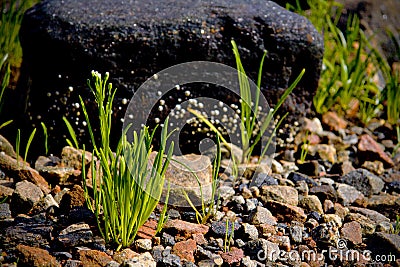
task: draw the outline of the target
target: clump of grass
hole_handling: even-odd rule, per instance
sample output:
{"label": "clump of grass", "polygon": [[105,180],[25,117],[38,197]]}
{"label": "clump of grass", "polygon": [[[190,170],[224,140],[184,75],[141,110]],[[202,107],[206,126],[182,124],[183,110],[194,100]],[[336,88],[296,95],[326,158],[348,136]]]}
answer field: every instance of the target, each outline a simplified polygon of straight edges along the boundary
{"label": "clump of grass", "polygon": [[[260,99],[262,71],[266,52],[263,55],[260,63],[257,82],[257,88],[255,94],[252,94],[249,81],[241,61],[239,52],[236,43],[232,40],[232,45],[237,67],[240,91],[240,111],[241,117],[240,126],[240,130],[242,153],[241,163],[248,163],[253,155],[254,150],[264,136],[267,131],[272,129],[272,132],[269,137],[259,156],[259,161],[263,158],[269,147],[278,128],[287,115],[287,113],[283,116],[281,118],[275,126],[274,124],[273,118],[276,113],[289,95],[294,89],[300,81],[305,72],[304,68],[299,75],[291,85],[285,91],[273,109],[272,108],[268,110],[267,114],[262,115],[258,108]],[[211,130],[217,134],[225,147],[229,150],[230,146],[221,133],[207,118],[194,110],[190,109],[188,110],[208,126]],[[239,163],[234,157],[232,157],[233,165],[237,167]]]}
{"label": "clump of grass", "polygon": [[[324,36],[324,45],[325,49],[323,61],[323,68],[318,86],[313,102],[316,111],[321,114],[331,109],[335,109],[340,112],[346,112],[357,100],[359,105],[358,118],[362,123],[367,124],[371,119],[381,115],[381,111],[385,108],[388,122],[393,125],[399,124],[400,106],[399,73],[391,69],[384,58],[377,50],[372,47],[371,43],[360,28],[360,23],[357,16],[350,17],[347,22],[346,28],[342,33],[337,26],[344,5],[335,1],[315,0],[307,0],[309,10],[304,11],[300,5],[300,1],[296,0],[296,5],[287,5],[288,9],[307,17]],[[386,84],[383,90],[376,83],[373,78],[380,70],[384,77]],[[388,33],[400,54],[400,46],[392,32]]]}
{"label": "clump of grass", "polygon": [[[240,89],[241,107],[240,111],[241,115],[240,125],[242,149],[242,163],[249,162],[255,148],[261,140],[268,129],[272,127],[274,116],[288,96],[294,89],[300,81],[305,72],[304,68],[302,71],[292,84],[287,88],[273,109],[269,109],[268,113],[262,117],[258,108],[261,91],[261,82],[263,66],[266,53],[265,51],[260,63],[257,82],[257,89],[254,96],[251,92],[249,81],[241,61],[239,51],[235,42],[232,40],[233,51],[235,58],[238,71],[238,76]],[[264,156],[273,138],[273,134],[271,134],[266,146],[263,149],[261,153],[260,158]],[[285,116],[277,123],[280,124]],[[272,128],[276,130],[277,126]]]}
{"label": "clump of grass", "polygon": [[324,68],[321,75],[320,83],[313,101],[317,112],[323,113],[329,110],[334,104],[338,103],[337,109],[345,111],[349,109],[351,101],[359,98],[362,106],[360,119],[366,122],[373,116],[378,105],[374,100],[378,98],[379,90],[373,80],[373,76],[377,70],[373,67],[373,56],[367,51],[366,44],[367,40],[360,28],[359,19],[355,16],[348,20],[345,33],[342,32],[332,21],[328,16],[326,20],[328,27],[325,36],[325,52],[323,60]]}
{"label": "clump of grass", "polygon": [[64,116],[63,115],[63,120],[66,126],[71,139],[67,138],[66,137],[66,141],[68,145],[77,149],[79,149],[79,143],[77,139],[76,133],[68,119]]}
{"label": "clump of grass", "polygon": [[[400,126],[400,69],[396,69],[395,67],[391,68],[385,57],[381,55],[378,51],[370,46],[376,58],[377,64],[379,67],[386,82],[385,86],[382,91],[381,97],[380,101],[386,104],[386,118],[389,123],[396,126]],[[390,36],[392,40],[395,45],[397,52],[397,56],[400,57],[400,45],[399,43],[391,31],[388,31],[388,35]]]}
{"label": "clump of grass", "polygon": [[[93,200],[89,197],[88,188],[86,182],[87,172],[83,163],[82,173],[85,196],[88,207],[93,211],[97,219],[98,227],[106,242],[117,245],[117,250],[131,245],[139,229],[143,225],[155,208],[160,198],[164,184],[165,174],[173,152],[173,142],[166,151],[166,143],[168,136],[168,118],[161,132],[160,148],[155,157],[150,167],[152,148],[151,144],[155,131],[149,133],[148,128],[144,127],[140,132],[133,131],[133,143],[128,142],[127,137],[128,127],[124,132],[114,153],[110,147],[110,139],[112,104],[116,90],[112,88],[112,84],[108,82],[108,72],[102,79],[101,74],[92,71],[92,79],[88,80],[88,84],[95,98],[98,108],[98,115],[101,135],[100,142],[96,141],[85,104],[81,97],[80,100],[93,146],[93,154],[99,158],[100,168],[96,168],[96,163],[92,159],[91,164],[93,195]],[[81,160],[84,162],[84,152]]]}
{"label": "clump of grass", "polygon": [[[27,141],[27,143],[25,147],[24,158],[23,157],[24,162],[26,162],[29,149],[34,137],[36,132],[36,128],[34,128],[29,137]],[[20,150],[21,140],[21,130],[19,129],[17,130],[16,143],[16,153],[17,159],[16,157],[18,167],[19,165]]]}
{"label": "clump of grass", "polygon": [[229,234],[229,221],[230,220],[226,219],[225,233],[224,244],[224,249],[223,247],[224,252],[228,252],[230,249],[230,245],[233,239],[234,235],[235,226],[235,222],[233,220],[231,223],[231,230]]}
{"label": "clump of grass", "polygon": [[302,164],[304,163],[309,150],[309,146],[310,142],[309,137],[309,131],[307,130],[304,138],[303,139],[303,143],[301,147],[300,162]]}
{"label": "clump of grass", "polygon": [[11,69],[15,67],[17,68],[20,66],[22,58],[22,50],[20,44],[18,35],[23,16],[25,11],[34,4],[38,2],[38,0],[11,0],[9,1],[2,1],[0,8],[1,8],[0,25],[0,78],[1,82],[0,99],[0,112],[2,108],[2,100],[6,89],[9,85],[12,74]]}
{"label": "clump of grass", "polygon": [[391,232],[392,234],[396,234],[396,235],[400,234],[400,215],[396,215],[396,221],[393,228],[392,224],[391,227]]}
{"label": "clump of grass", "polygon": [[216,155],[213,162],[211,181],[211,194],[209,202],[207,203],[204,198],[203,191],[203,186],[201,183],[199,178],[195,172],[188,166],[182,162],[176,161],[179,165],[180,164],[189,170],[195,177],[198,183],[199,188],[200,192],[201,202],[201,210],[197,209],[196,207],[190,199],[188,195],[184,189],[181,190],[186,199],[189,204],[195,212],[197,222],[201,224],[205,224],[215,213],[217,206],[218,208],[219,196],[218,188],[219,178],[219,171],[221,163],[221,147],[218,134],[216,137],[217,142],[216,145]]}

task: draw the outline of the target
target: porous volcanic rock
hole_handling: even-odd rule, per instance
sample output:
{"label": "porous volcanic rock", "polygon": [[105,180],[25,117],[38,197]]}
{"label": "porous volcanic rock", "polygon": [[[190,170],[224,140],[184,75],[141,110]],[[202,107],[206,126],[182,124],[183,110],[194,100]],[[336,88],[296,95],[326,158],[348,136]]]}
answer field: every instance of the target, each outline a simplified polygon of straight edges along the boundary
{"label": "porous volcanic rock", "polygon": [[[244,66],[249,76],[256,80],[259,65],[264,49],[268,51],[264,66],[263,91],[271,105],[275,103],[282,93],[305,67],[306,73],[298,87],[286,104],[286,109],[293,114],[306,113],[311,105],[313,94],[318,84],[323,54],[323,39],[308,20],[283,8],[271,1],[257,0],[212,1],[182,0],[172,2],[163,0],[137,1],[123,1],[91,0],[85,1],[63,0],[44,0],[26,12],[21,28],[20,34],[24,57],[20,82],[11,109],[16,110],[16,103],[21,109],[22,118],[15,118],[19,126],[33,125],[38,126],[43,120],[48,126],[49,136],[54,149],[63,139],[61,130],[65,127],[61,116],[66,115],[69,120],[76,123],[77,133],[84,140],[88,140],[89,135],[82,124],[83,115],[79,107],[78,95],[81,95],[88,106],[89,114],[97,115],[92,111],[94,104],[86,83],[91,71],[96,70],[102,73],[108,71],[115,87],[119,89],[114,106],[114,132],[120,134],[121,122],[128,102],[137,88],[149,77],[161,70],[179,63],[199,60],[217,62],[235,66],[235,62],[230,41],[233,39],[237,42]],[[226,89],[206,87],[205,94],[214,98],[226,100],[227,96]],[[178,97],[174,96],[168,106],[160,117],[177,104]],[[183,101],[185,96],[181,91]]]}

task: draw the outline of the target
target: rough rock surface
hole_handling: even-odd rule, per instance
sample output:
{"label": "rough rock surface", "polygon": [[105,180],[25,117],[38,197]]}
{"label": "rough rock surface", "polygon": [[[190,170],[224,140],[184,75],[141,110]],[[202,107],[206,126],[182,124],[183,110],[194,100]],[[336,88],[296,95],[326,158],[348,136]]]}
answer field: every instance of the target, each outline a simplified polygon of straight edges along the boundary
{"label": "rough rock surface", "polygon": [[[44,118],[53,126],[49,128],[49,136],[58,142],[61,133],[53,130],[63,127],[62,115],[66,114],[70,121],[77,122],[79,127],[78,134],[87,136],[81,124],[82,116],[76,121],[77,114],[78,93],[90,104],[86,80],[93,69],[102,72],[109,71],[114,85],[119,89],[115,106],[115,123],[119,125],[125,109],[124,98],[129,100],[132,96],[132,91],[136,89],[148,78],[162,69],[179,63],[200,60],[218,62],[235,66],[230,40],[233,39],[237,42],[246,71],[255,80],[263,50],[268,51],[264,69],[263,85],[265,94],[270,103],[276,103],[282,92],[295,79],[302,69],[306,68],[306,74],[301,83],[287,103],[286,108],[291,110],[291,114],[307,111],[311,104],[313,94],[317,86],[323,53],[323,41],[321,36],[309,21],[298,15],[290,12],[270,1],[254,0],[248,1],[236,0],[232,1],[220,0],[211,2],[194,0],[173,2],[152,0],[144,2],[128,1],[100,1],[46,0],[31,9],[25,15],[21,29],[21,41],[24,53],[24,64],[21,77],[32,81],[29,91],[25,83],[21,81],[17,94],[19,103],[26,116],[18,120],[23,126],[31,116],[29,124],[38,125]],[[220,88],[205,93],[213,97],[226,98],[226,92]],[[120,131],[121,127],[114,127],[115,131]]]}

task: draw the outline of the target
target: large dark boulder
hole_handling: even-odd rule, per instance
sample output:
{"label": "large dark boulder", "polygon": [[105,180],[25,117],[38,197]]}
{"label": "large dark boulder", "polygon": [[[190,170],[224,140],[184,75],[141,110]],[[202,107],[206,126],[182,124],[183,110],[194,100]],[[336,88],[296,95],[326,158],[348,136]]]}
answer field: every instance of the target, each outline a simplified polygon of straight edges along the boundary
{"label": "large dark boulder", "polygon": [[17,91],[19,109],[25,116],[16,119],[21,127],[32,124],[38,126],[41,121],[45,122],[49,129],[49,135],[57,142],[64,142],[60,137],[67,132],[62,119],[63,115],[67,116],[77,129],[78,135],[89,136],[82,125],[83,117],[77,105],[78,95],[82,95],[89,104],[91,98],[86,83],[92,69],[102,73],[109,71],[114,85],[118,90],[115,106],[115,131],[120,133],[121,122],[126,106],[124,98],[129,100],[141,83],[158,71],[179,63],[198,60],[213,61],[235,66],[230,40],[237,41],[245,68],[250,76],[255,80],[263,50],[269,51],[264,66],[263,91],[272,106],[281,94],[305,67],[306,74],[285,107],[294,114],[303,114],[310,110],[313,95],[317,87],[323,54],[323,39],[308,20],[296,14],[289,12],[271,1],[259,0],[235,0],[201,1],[197,0],[173,1],[160,0],[138,1],[91,0],[84,1],[64,0],[44,0],[25,13],[21,29],[20,36],[23,52],[22,78]]}

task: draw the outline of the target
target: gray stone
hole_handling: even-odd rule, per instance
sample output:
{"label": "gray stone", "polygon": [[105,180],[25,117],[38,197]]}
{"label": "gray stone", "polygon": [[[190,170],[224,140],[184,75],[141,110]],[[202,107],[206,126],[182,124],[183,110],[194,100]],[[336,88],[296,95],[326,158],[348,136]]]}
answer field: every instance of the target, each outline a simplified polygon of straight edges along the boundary
{"label": "gray stone", "polygon": [[361,192],[366,196],[370,196],[374,194],[378,194],[383,188],[385,184],[383,180],[379,177],[364,169],[358,169],[349,173],[339,178],[337,182],[345,183],[354,187]]}
{"label": "gray stone", "polygon": [[181,260],[177,255],[173,254],[170,254],[168,255],[162,259],[163,266],[170,267],[178,267],[182,266],[181,264]]}
{"label": "gray stone", "polygon": [[338,239],[339,239],[340,235],[338,231],[338,227],[335,224],[331,223],[323,223],[313,229],[312,228],[312,233],[311,233],[314,240],[319,244],[323,246],[332,246],[336,247]]}
{"label": "gray stone", "polygon": [[111,261],[107,263],[106,267],[118,267],[121,265],[117,262],[115,261]]}
{"label": "gray stone", "polygon": [[32,219],[28,217],[22,222],[18,222],[16,217],[13,223],[15,224],[1,230],[2,234],[0,234],[0,243],[3,245],[4,249],[8,249],[15,248],[19,244],[26,244],[24,245],[43,247],[49,246],[49,242],[52,238],[53,226],[48,223],[36,222]]}
{"label": "gray stone", "polygon": [[277,221],[276,219],[268,209],[263,207],[257,206],[256,210],[254,211],[253,212],[250,216],[251,223],[256,225],[263,224],[276,225]]}
{"label": "gray stone", "polygon": [[314,195],[309,195],[301,198],[299,202],[299,206],[303,208],[307,214],[308,213],[314,211],[318,212],[319,214],[323,214],[323,208],[321,203],[318,197]]}
{"label": "gray stone", "polygon": [[246,203],[244,197],[241,195],[237,196],[233,196],[232,198],[232,201],[236,203],[241,205]]}
{"label": "gray stone", "polygon": [[[184,206],[190,207],[185,196],[182,192],[183,188],[190,199],[195,206],[201,206],[203,200],[206,204],[211,200],[212,186],[212,165],[209,156],[190,154],[182,156],[173,156],[175,161],[171,161],[165,174],[165,179],[170,181],[170,192],[168,201],[169,205]],[[163,190],[162,199],[165,199],[167,190]],[[152,160],[156,156],[156,152],[153,152],[150,156]],[[199,181],[201,185],[201,189],[200,191]],[[198,177],[194,176],[194,172]]]}
{"label": "gray stone", "polygon": [[303,227],[296,225],[290,227],[290,236],[292,240],[296,243],[301,243],[302,241],[302,237]]}
{"label": "gray stone", "polygon": [[70,259],[68,260],[67,260],[64,266],[69,267],[77,267],[82,266],[82,262],[78,260],[74,260]]}
{"label": "gray stone", "polygon": [[258,231],[256,227],[254,225],[246,223],[243,223],[242,225],[243,229],[243,233],[245,237],[251,240],[254,240],[258,238]]}
{"label": "gray stone", "polygon": [[228,222],[228,229],[226,226],[226,221],[218,221],[216,222],[212,222],[211,226],[210,228],[213,235],[211,236],[218,237],[225,237],[226,233],[227,232],[228,232],[228,236],[233,235],[234,237],[235,231],[237,231],[239,229],[240,225],[236,222],[234,224],[234,230],[232,234],[232,226],[233,222],[229,221]]}
{"label": "gray stone", "polygon": [[263,185],[261,189],[261,194],[262,194],[261,198],[263,202],[266,202],[272,200],[296,206],[298,205],[298,193],[296,189],[292,187],[288,186],[273,185],[267,186]]}
{"label": "gray stone", "polygon": [[24,181],[18,182],[12,196],[11,203],[11,209],[13,214],[26,213],[31,210],[34,205],[39,202],[44,195],[40,188],[36,185],[25,180]]}
{"label": "gray stone", "polygon": [[49,194],[44,197],[45,198],[41,198],[39,202],[36,203],[32,209],[31,213],[36,214],[47,211],[49,208],[54,207],[59,207],[59,204],[56,202],[51,194]]}
{"label": "gray stone", "polygon": [[88,224],[84,223],[76,223],[78,224],[73,224],[64,229],[60,232],[58,237],[57,239],[63,246],[68,247],[73,247],[81,245],[87,245],[87,244],[92,242],[93,240],[93,234]]}
{"label": "gray stone", "polygon": [[295,183],[298,181],[305,181],[309,187],[317,186],[319,184],[316,182],[311,178],[307,175],[300,173],[295,172],[291,172],[287,178]]}
{"label": "gray stone", "polygon": [[[245,206],[246,210],[251,212],[252,211],[255,209],[256,209],[256,205],[255,201],[251,201],[253,200],[251,199],[246,199],[246,203]],[[254,200],[255,200],[257,199],[252,199]]]}
{"label": "gray stone", "polygon": [[64,146],[61,153],[62,158],[61,161],[64,166],[75,169],[76,170],[81,170],[82,168],[82,155],[84,155],[84,164],[87,165],[94,159],[92,153],[91,153],[87,151],[83,151],[82,149],[77,149],[73,147],[68,146]]}
{"label": "gray stone", "polygon": [[246,257],[243,257],[241,262],[243,266],[248,267],[257,267],[258,265],[256,261],[252,260],[251,259],[249,256],[244,256]]}
{"label": "gray stone", "polygon": [[0,203],[0,220],[8,219],[12,217],[11,211],[10,209],[10,205],[7,203]]}
{"label": "gray stone", "polygon": [[221,186],[219,187],[220,197],[224,200],[228,200],[235,195],[235,191],[232,187],[228,186]]}
{"label": "gray stone", "polygon": [[133,258],[124,261],[123,266],[130,267],[156,267],[156,262],[153,258],[151,254],[149,252],[145,252],[145,253],[139,255]]}
{"label": "gray stone", "polygon": [[163,232],[161,239],[164,245],[172,246],[175,245],[175,240],[173,236],[165,232]]}
{"label": "gray stone", "polygon": [[[16,119],[16,127],[22,126],[32,117],[30,124],[39,125],[44,118],[54,124],[54,130],[49,128],[49,136],[52,146],[56,147],[64,143],[63,132],[55,130],[65,127],[60,115],[69,114],[76,114],[75,104],[78,94],[87,95],[86,79],[92,69],[111,72],[112,81],[119,90],[117,94],[114,114],[121,119],[126,109],[123,99],[130,99],[134,90],[148,78],[162,69],[179,63],[198,60],[219,62],[235,66],[230,40],[235,39],[238,44],[247,73],[255,79],[258,71],[258,65],[264,50],[268,51],[264,68],[263,87],[265,96],[275,104],[282,93],[300,72],[305,67],[306,73],[298,87],[285,103],[284,108],[294,113],[305,113],[311,106],[314,93],[318,85],[323,54],[323,38],[308,20],[281,7],[270,1],[256,0],[246,1],[240,0],[230,1],[222,0],[207,2],[195,0],[174,2],[153,0],[144,2],[95,0],[80,2],[69,0],[48,0],[38,4],[26,13],[21,29],[21,42],[24,53],[24,73],[20,76],[33,81],[29,91],[22,80],[16,94],[19,106],[14,106],[12,110],[26,110],[21,107],[28,107],[24,114],[28,115]],[[213,90],[205,93],[214,98],[228,99],[225,90]],[[114,119],[112,137],[116,133],[120,134],[121,124],[120,119]],[[79,138],[88,140],[89,135],[81,125],[77,131]],[[88,103],[90,111],[94,103]]]}
{"label": "gray stone", "polygon": [[136,239],[134,243],[138,250],[150,251],[152,248],[152,243],[151,239]]}
{"label": "gray stone", "polygon": [[376,223],[385,222],[390,222],[390,219],[378,212],[374,210],[364,208],[356,207],[349,207],[349,211],[359,213],[367,217]]}
{"label": "gray stone", "polygon": [[39,156],[35,163],[35,169],[51,184],[55,185],[60,184],[64,184],[71,175],[75,174],[74,168],[62,166],[59,158],[52,156],[49,157]]}
{"label": "gray stone", "polygon": [[338,197],[342,204],[345,206],[349,205],[359,200],[363,199],[363,194],[354,187],[346,184],[339,184],[337,190]]}
{"label": "gray stone", "polygon": [[274,178],[264,173],[257,173],[253,178],[251,182],[250,187],[254,186],[260,188],[261,188],[262,185],[278,185],[278,181]]}

